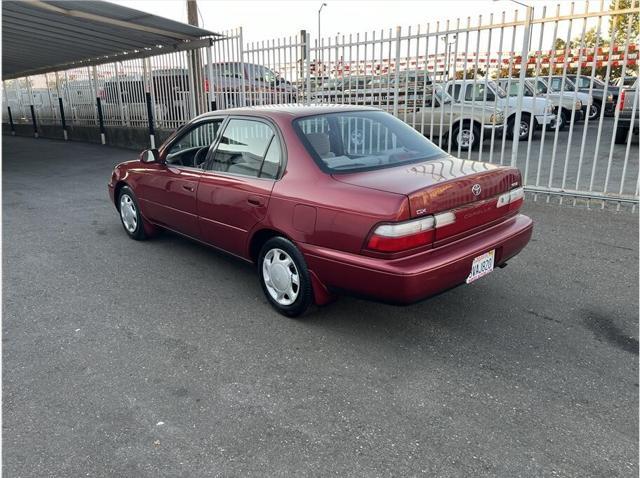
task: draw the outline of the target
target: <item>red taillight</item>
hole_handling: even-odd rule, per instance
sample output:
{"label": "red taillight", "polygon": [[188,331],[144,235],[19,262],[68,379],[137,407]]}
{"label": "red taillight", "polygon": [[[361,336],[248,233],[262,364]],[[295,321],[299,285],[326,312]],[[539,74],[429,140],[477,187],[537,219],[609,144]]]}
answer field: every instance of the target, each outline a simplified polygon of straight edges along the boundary
{"label": "red taillight", "polygon": [[512,190],[499,196],[497,202],[496,207],[500,208],[508,205],[508,211],[514,211],[520,209],[523,203],[524,199],[524,190],[523,186]]}
{"label": "red taillight", "polygon": [[209,83],[208,79],[205,79],[204,82],[204,89],[205,93],[208,93],[209,91]]}
{"label": "red taillight", "polygon": [[368,248],[372,250],[383,252],[397,252],[414,248],[429,244],[433,241],[433,237],[434,231],[432,230],[416,234],[397,238],[380,236],[374,233],[371,237],[368,243]]}
{"label": "red taillight", "polygon": [[624,107],[625,97],[625,90],[622,90],[619,96],[619,101],[617,106],[617,110],[620,111],[622,111]]}
{"label": "red taillight", "polygon": [[389,224],[385,224],[378,226],[370,237],[367,246],[368,249],[381,252],[397,252],[427,245],[433,242],[435,219],[430,215],[429,217],[422,218],[401,223]]}

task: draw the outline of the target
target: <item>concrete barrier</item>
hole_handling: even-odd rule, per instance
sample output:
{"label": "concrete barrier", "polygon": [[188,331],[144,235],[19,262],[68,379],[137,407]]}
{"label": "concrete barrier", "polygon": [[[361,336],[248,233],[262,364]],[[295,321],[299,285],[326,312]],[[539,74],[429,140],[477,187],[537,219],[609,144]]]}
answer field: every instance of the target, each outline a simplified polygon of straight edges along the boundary
{"label": "concrete barrier", "polygon": [[[107,145],[125,148],[140,151],[150,147],[148,129],[146,128],[124,127],[120,126],[114,127],[106,127],[105,137]],[[100,128],[97,126],[74,126],[68,125],[67,130],[69,140],[75,141],[101,144]],[[54,125],[38,124],[38,136],[44,138],[57,139],[64,140],[63,129],[61,125]],[[34,137],[34,132],[32,124],[14,124],[16,136]],[[161,145],[173,132],[173,130],[169,130],[155,129],[155,140],[157,146]],[[11,135],[11,126],[7,123],[2,123],[2,129],[3,135]]]}

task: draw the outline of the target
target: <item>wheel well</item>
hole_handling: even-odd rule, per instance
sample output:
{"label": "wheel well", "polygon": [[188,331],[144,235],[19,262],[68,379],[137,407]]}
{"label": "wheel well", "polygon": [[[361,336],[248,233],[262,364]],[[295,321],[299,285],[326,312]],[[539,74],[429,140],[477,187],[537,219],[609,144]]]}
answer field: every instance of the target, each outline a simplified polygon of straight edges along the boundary
{"label": "wheel well", "polygon": [[474,119],[461,119],[463,120],[458,120],[453,123],[452,126],[452,130],[460,127],[467,126],[471,125],[472,128],[476,127],[479,129],[481,128],[481,124],[477,121]]}
{"label": "wheel well", "polygon": [[271,229],[261,229],[254,234],[251,239],[249,248],[249,252],[250,258],[254,263],[258,261],[258,256],[263,245],[270,239],[277,236],[283,237],[290,240],[286,235],[278,231]]}
{"label": "wheel well", "polygon": [[123,187],[127,185],[127,183],[123,181],[118,181],[115,186],[114,189],[114,201],[115,205],[119,212],[119,203],[118,199],[120,191]]}

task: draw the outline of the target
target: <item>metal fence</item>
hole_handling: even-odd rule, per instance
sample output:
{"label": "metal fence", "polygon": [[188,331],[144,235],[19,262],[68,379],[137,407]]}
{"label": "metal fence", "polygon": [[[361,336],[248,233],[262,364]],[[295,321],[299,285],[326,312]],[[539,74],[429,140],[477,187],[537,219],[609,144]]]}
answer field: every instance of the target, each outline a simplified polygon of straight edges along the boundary
{"label": "metal fence", "polygon": [[[343,103],[369,105],[389,111],[454,155],[500,164],[516,164],[521,170],[529,192],[573,198],[609,200],[637,204],[640,195],[637,136],[620,134],[620,87],[611,84],[638,74],[640,40],[634,22],[640,16],[640,0],[622,1],[609,10],[603,1],[561,3],[551,10],[546,7],[416,26],[312,39],[304,30],[298,36],[245,44],[241,28],[212,40],[208,47],[4,81],[4,102],[10,108],[14,123],[59,124],[63,110],[68,124],[101,127],[148,127],[173,130],[199,113],[245,105],[279,104],[279,103]],[[637,124],[639,95],[636,81],[631,130]],[[2,108],[6,123],[10,109]]]}

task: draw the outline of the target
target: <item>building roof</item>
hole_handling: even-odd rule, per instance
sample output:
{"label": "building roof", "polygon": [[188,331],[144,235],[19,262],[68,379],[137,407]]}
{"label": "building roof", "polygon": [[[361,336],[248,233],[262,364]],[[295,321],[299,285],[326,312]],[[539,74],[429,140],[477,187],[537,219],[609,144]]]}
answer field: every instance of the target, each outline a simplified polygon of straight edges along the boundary
{"label": "building roof", "polygon": [[204,37],[221,36],[210,31],[104,1],[94,0],[43,0],[21,1],[9,0],[2,2],[2,59],[3,79],[12,78],[81,66],[85,66],[123,59],[171,52],[206,44],[200,39]]}

